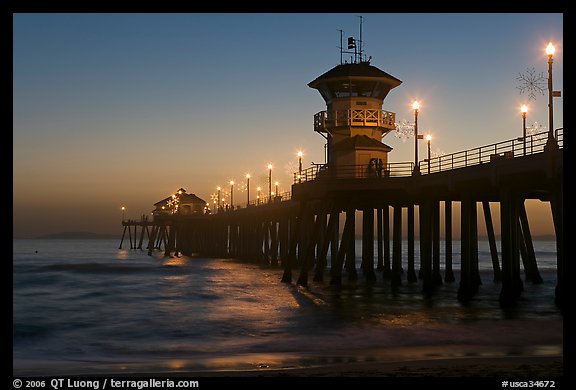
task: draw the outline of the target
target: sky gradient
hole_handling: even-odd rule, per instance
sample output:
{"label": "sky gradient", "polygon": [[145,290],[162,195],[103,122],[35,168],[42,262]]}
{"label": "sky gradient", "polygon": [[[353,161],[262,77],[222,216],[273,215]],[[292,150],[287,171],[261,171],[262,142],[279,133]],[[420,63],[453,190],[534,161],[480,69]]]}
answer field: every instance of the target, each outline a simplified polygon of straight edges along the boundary
{"label": "sky gradient", "polygon": [[[126,206],[126,217],[135,218],[151,212],[153,204],[182,187],[209,202],[218,185],[229,189],[228,181],[243,182],[246,173],[251,173],[251,197],[255,198],[257,185],[267,188],[267,163],[273,163],[273,181],[280,181],[280,191],[289,191],[297,161],[297,150],[304,151],[303,166],[324,162],[324,139],[313,131],[313,115],[325,108],[323,98],[306,84],[339,63],[340,28],[346,36],[359,36],[358,14],[42,14],[13,14],[13,237],[29,237],[65,231],[121,233],[121,207]],[[535,101],[519,93],[517,76],[533,67],[547,77],[546,43],[555,43],[553,89],[563,90],[563,15],[558,13],[484,14],[364,14],[363,36],[365,53],[373,58],[370,63],[404,82],[385,99],[383,109],[395,112],[397,121],[413,121],[412,100],[420,100],[419,129],[433,135],[432,148],[435,152],[451,153],[522,136],[520,106],[525,102],[529,107],[526,123],[547,126],[547,95],[538,94]],[[553,234],[549,205],[531,200],[528,209],[533,234]],[[403,141],[391,133],[382,140],[392,147],[389,162],[413,161],[413,140]],[[554,98],[554,128],[563,127],[563,98]],[[238,183],[234,195],[235,203],[247,201]],[[420,157],[425,158],[423,142]]]}

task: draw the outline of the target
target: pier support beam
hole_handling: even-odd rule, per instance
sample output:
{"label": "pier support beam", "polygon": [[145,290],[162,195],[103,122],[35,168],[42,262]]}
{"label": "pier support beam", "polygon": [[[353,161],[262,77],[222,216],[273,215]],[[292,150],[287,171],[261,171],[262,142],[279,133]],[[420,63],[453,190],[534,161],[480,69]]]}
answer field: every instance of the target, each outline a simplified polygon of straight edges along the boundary
{"label": "pier support beam", "polygon": [[559,307],[564,308],[565,298],[563,276],[563,264],[564,262],[563,249],[563,187],[562,172],[560,172],[560,182],[555,191],[550,202],[552,213],[553,221],[556,237],[557,267],[557,283],[555,291],[555,302]]}
{"label": "pier support beam", "polygon": [[452,235],[452,201],[450,200],[444,201],[445,228],[445,275],[444,282],[450,283],[455,281],[453,270],[453,258]]}
{"label": "pier support beam", "polygon": [[153,225],[151,234],[150,235],[147,248],[148,252],[147,251],[148,256],[151,256],[153,251],[155,248],[155,243],[156,237],[159,231],[159,225]]}
{"label": "pier support beam", "polygon": [[432,281],[435,286],[438,286],[443,284],[442,278],[440,270],[440,205],[438,200],[434,200],[432,203],[432,260],[433,264],[432,277]]}
{"label": "pier support beam", "polygon": [[175,240],[176,236],[175,232],[176,230],[174,225],[171,225],[169,229],[168,238],[165,247],[164,256],[168,258],[171,254],[171,253],[175,248]]}
{"label": "pier support beam", "polygon": [[[327,230],[327,222],[328,214],[331,210],[328,210],[328,213],[327,213],[323,213],[323,219],[321,222],[319,234],[317,243],[316,248],[316,269],[321,261],[322,253],[322,249],[326,241],[328,241]],[[326,260],[326,254],[322,260],[325,268]]]}
{"label": "pier support beam", "polygon": [[521,294],[523,288],[523,284],[520,275],[520,268],[518,230],[518,221],[519,215],[518,210],[519,202],[513,190],[509,188],[501,190],[501,205],[500,209],[501,219],[502,272],[502,287],[499,299],[501,306],[506,307],[514,305]]}
{"label": "pier support beam", "polygon": [[424,294],[429,295],[433,292],[434,286],[432,278],[432,202],[429,200],[423,200],[419,206],[420,236],[420,268],[422,283],[422,290]]}
{"label": "pier support beam", "polygon": [[270,249],[270,265],[274,267],[278,267],[278,248],[279,246],[278,231],[276,218],[273,216],[271,220],[269,225],[271,242]]}
{"label": "pier support beam", "polygon": [[413,283],[417,282],[417,276],[415,270],[415,251],[414,247],[415,241],[415,221],[414,204],[410,203],[407,207],[407,232],[408,236],[407,247],[407,280],[409,283]]}
{"label": "pier support beam", "polygon": [[354,207],[346,212],[346,223],[350,221],[353,238],[351,242],[347,244],[346,261],[345,268],[348,275],[348,281],[355,281],[358,279],[356,267],[356,263],[355,240],[355,213],[356,211]]}
{"label": "pier support beam", "polygon": [[483,212],[485,221],[487,234],[488,238],[493,270],[494,277],[494,281],[497,282],[501,281],[502,277],[502,270],[501,272],[496,243],[493,223],[491,213],[490,206],[488,201],[482,201]]}
{"label": "pier support beam", "polygon": [[474,199],[471,206],[470,223],[471,241],[470,239],[471,259],[471,274],[472,276],[473,290],[475,294],[477,292],[479,287],[482,283],[480,276],[479,267],[478,235],[477,203]]}
{"label": "pier support beam", "polygon": [[471,215],[476,213],[476,202],[467,197],[461,200],[461,273],[460,284],[457,295],[458,299],[465,302],[471,299],[473,295],[477,292],[477,287],[473,270],[474,264],[473,255],[474,247],[473,241],[475,237],[474,233],[475,229],[472,225],[476,219]]}
{"label": "pier support beam", "polygon": [[399,205],[394,205],[393,210],[393,235],[392,258],[391,285],[392,287],[396,287],[401,285],[402,264],[401,265],[402,255],[401,251],[402,243],[402,207]]}
{"label": "pier support beam", "polygon": [[336,264],[338,252],[340,236],[340,210],[338,210],[335,216],[334,225],[332,235],[328,237],[331,241],[330,250],[330,261],[331,267],[330,265],[331,270],[334,269],[334,265]]}
{"label": "pier support beam", "polygon": [[284,266],[288,256],[288,250],[290,241],[289,232],[289,224],[290,218],[288,213],[283,213],[280,217],[278,230],[279,240],[279,244],[280,248],[279,249],[280,255],[281,265]]}
{"label": "pier support beam", "polygon": [[[333,208],[332,209],[329,218],[328,225],[325,230],[324,237],[320,250],[317,256],[317,262],[315,275],[313,280],[318,282],[322,282],[324,278],[324,274],[327,262],[327,257],[328,247],[335,244],[330,238],[334,236],[334,231],[338,226],[339,211]],[[336,235],[339,233],[336,230]]]}
{"label": "pier support beam", "polygon": [[313,265],[315,249],[319,238],[319,233],[325,220],[326,212],[323,207],[314,221],[314,215],[315,213],[313,209],[307,210],[306,222],[313,225],[311,235],[308,240],[304,252],[304,256],[301,267],[300,273],[297,284],[307,288],[308,284],[308,274]]}
{"label": "pier support beam", "polygon": [[383,210],[379,208],[377,210],[376,208],[377,222],[377,256],[378,260],[377,261],[377,265],[376,269],[379,271],[382,271],[384,267],[383,262],[383,246],[382,215]]}
{"label": "pier support beam", "polygon": [[526,210],[524,201],[521,201],[519,207],[520,227],[520,247],[525,273],[526,279],[535,284],[540,284],[544,282],[539,272],[532,239]]}
{"label": "pier support beam", "polygon": [[391,268],[390,245],[390,224],[389,207],[388,205],[383,208],[382,213],[382,223],[383,231],[382,229],[383,239],[383,267],[382,271],[384,279],[391,279]]}
{"label": "pier support beam", "polygon": [[376,278],[374,270],[374,209],[370,207],[363,210],[363,220],[362,243],[362,259],[361,266],[362,272],[367,282],[374,282]]}
{"label": "pier support beam", "polygon": [[298,214],[290,228],[290,242],[288,250],[288,255],[284,267],[284,272],[281,281],[284,283],[292,283],[292,268],[294,268],[296,263],[296,254],[298,242],[300,238],[300,231],[302,223],[305,213],[307,205],[305,201],[301,201]]}
{"label": "pier support beam", "polygon": [[124,239],[127,227],[128,226],[124,225],[123,233],[121,239],[118,249],[122,249],[122,246]]}
{"label": "pier support beam", "polygon": [[346,218],[343,230],[342,237],[338,251],[336,261],[335,267],[332,268],[330,285],[336,286],[340,286],[342,283],[342,265],[345,257],[349,249],[349,245],[354,245],[353,241],[354,239],[354,227],[355,209],[351,209],[346,211]]}

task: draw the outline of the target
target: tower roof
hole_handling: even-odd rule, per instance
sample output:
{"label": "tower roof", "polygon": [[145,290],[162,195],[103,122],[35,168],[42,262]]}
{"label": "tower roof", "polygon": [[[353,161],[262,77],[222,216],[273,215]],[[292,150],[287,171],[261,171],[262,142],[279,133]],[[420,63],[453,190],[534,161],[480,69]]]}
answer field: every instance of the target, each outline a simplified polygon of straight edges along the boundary
{"label": "tower roof", "polygon": [[369,137],[365,135],[357,135],[355,136],[346,138],[338,142],[333,145],[334,150],[357,150],[361,149],[370,150],[382,150],[386,152],[390,152],[393,148],[383,143]]}
{"label": "tower roof", "polygon": [[320,76],[308,84],[309,87],[317,89],[328,104],[334,99],[342,97],[359,96],[377,98],[377,99],[384,100],[390,90],[400,85],[402,81],[379,69],[366,62],[359,63],[340,64]]}
{"label": "tower roof", "polygon": [[377,81],[384,81],[389,84],[391,89],[400,85],[402,81],[393,76],[366,62],[361,62],[359,63],[354,63],[340,64],[326,72],[308,84],[309,87],[316,88],[324,81],[334,81],[337,79],[383,79]]}

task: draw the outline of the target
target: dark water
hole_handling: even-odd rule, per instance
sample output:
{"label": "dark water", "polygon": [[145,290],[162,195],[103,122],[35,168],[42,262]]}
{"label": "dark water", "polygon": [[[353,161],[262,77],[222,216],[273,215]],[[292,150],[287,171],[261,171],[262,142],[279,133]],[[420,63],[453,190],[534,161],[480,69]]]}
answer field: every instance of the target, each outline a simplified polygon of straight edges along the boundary
{"label": "dark water", "polygon": [[[229,259],[163,258],[159,252],[150,257],[140,250],[118,250],[117,240],[13,240],[13,354],[14,374],[24,375],[132,372],[171,372],[185,370],[238,370],[298,367],[367,360],[394,360],[459,356],[534,355],[562,355],[562,316],[554,303],[556,276],[555,243],[546,241],[535,241],[536,254],[544,284],[534,285],[527,282],[516,308],[504,310],[498,304],[500,285],[492,281],[491,262],[487,242],[479,243],[482,286],[471,302],[462,305],[456,298],[458,282],[442,285],[431,299],[422,297],[420,284],[406,284],[394,292],[380,277],[375,285],[366,285],[362,280],[335,290],[326,283],[311,283],[309,289],[281,283],[281,270],[237,262]],[[455,273],[458,281],[459,253],[454,253]],[[459,251],[459,242],[454,242],[454,252]]]}

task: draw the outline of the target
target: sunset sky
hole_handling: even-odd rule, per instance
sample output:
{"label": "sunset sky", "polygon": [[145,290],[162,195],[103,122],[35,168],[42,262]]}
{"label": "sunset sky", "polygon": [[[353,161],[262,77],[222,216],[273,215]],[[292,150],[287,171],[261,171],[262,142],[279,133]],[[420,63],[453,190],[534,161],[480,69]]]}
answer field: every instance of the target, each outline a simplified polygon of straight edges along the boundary
{"label": "sunset sky", "polygon": [[[126,206],[126,217],[134,218],[150,213],[154,204],[182,187],[208,201],[218,185],[228,188],[230,179],[240,184],[250,172],[252,198],[258,185],[267,186],[267,163],[273,164],[273,181],[280,181],[280,191],[289,191],[297,164],[297,152],[302,149],[304,167],[324,161],[324,139],[313,131],[313,115],[326,108],[320,94],[306,84],[340,63],[340,28],[346,36],[359,36],[359,14],[328,13],[298,14],[157,14],[26,13],[13,15],[13,237],[29,237],[65,231],[86,231],[121,234],[121,206]],[[451,153],[522,136],[520,106],[525,102],[529,107],[527,122],[548,126],[547,95],[537,94],[535,101],[519,93],[517,76],[531,68],[547,77],[546,44],[555,43],[553,89],[563,91],[563,15],[555,13],[364,14],[363,36],[365,53],[373,58],[370,63],[404,82],[385,99],[383,109],[395,112],[397,121],[413,121],[412,100],[420,100],[419,128],[433,136],[432,149],[439,153]],[[553,234],[549,204],[531,200],[528,210],[533,234]],[[382,140],[393,148],[388,159],[393,162],[413,161],[413,140],[403,141],[391,133]],[[563,98],[554,98],[554,128],[563,126]],[[245,202],[246,196],[236,185],[234,202]],[[420,157],[425,158],[423,142]]]}

